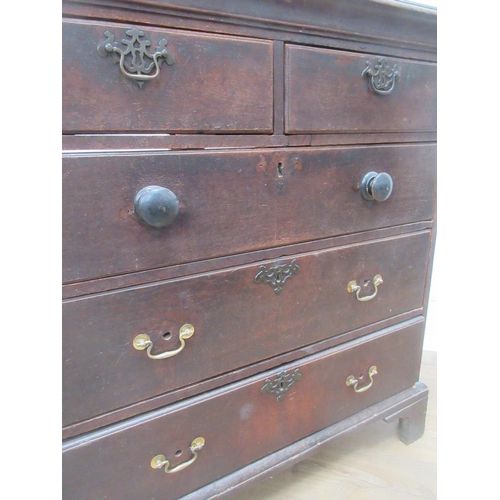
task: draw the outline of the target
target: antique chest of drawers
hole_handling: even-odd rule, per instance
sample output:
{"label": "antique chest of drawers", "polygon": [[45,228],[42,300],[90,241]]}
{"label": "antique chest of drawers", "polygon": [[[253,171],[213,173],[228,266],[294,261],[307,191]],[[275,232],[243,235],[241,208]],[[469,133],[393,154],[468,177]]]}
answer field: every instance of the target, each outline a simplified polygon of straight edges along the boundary
{"label": "antique chest of drawers", "polygon": [[64,0],[63,5],[63,307],[63,498],[78,500],[203,499],[229,497],[240,488],[307,457],[322,445],[375,420],[399,421],[400,438],[408,445],[424,433],[427,390],[419,374],[436,228],[436,10],[405,2],[358,0],[236,0],[232,2],[197,0]]}

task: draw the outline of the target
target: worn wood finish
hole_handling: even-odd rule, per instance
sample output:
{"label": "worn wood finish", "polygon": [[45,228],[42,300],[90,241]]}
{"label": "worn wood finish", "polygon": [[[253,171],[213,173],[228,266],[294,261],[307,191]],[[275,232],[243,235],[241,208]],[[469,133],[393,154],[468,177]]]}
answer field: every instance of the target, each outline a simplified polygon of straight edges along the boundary
{"label": "worn wood finish", "polygon": [[[425,267],[429,244],[429,231],[416,234],[309,254],[294,256],[301,272],[288,280],[278,296],[268,284],[253,282],[262,263],[159,284],[64,302],[63,309],[63,422],[65,426],[222,374],[283,353],[422,306],[425,278],[419,270]],[[187,322],[195,327],[195,335],[187,341],[184,350],[174,357],[163,360],[150,360],[146,354],[133,348],[132,341],[138,334],[148,334],[154,344],[153,355],[179,348],[179,328]],[[376,274],[381,274],[384,280],[375,298],[367,302],[359,302],[346,288],[351,279],[364,286],[363,297],[375,293],[371,281]],[[273,261],[263,263],[268,269]],[[162,337],[168,333],[168,342]]]}
{"label": "worn wood finish", "polygon": [[[436,225],[436,129],[435,106],[436,10],[394,0],[233,0],[63,0],[63,97],[63,500],[121,499],[202,500],[231,497],[239,488],[301,460],[326,443],[377,420],[400,421],[400,438],[407,443],[419,438],[424,426],[428,391],[418,378]],[[96,49],[108,30],[120,41],[131,26],[144,30],[153,50],[164,37],[176,63],[162,66],[159,77],[138,86],[121,73],[111,57],[101,58]],[[134,197],[142,189],[155,184],[171,189],[180,200],[180,212],[172,225],[160,230],[144,224],[134,213]],[[401,77],[390,96],[373,96],[360,72],[380,55],[398,63]],[[261,266],[294,259],[300,267],[277,296],[267,284],[253,282]],[[369,171],[390,173],[395,187],[387,202],[364,202],[359,191],[362,178]],[[179,327],[191,322],[196,332],[175,357],[156,361],[131,346],[135,336],[145,332],[154,340],[154,354],[179,347]],[[201,435],[207,440],[195,463],[172,475],[150,468],[151,457],[163,452],[174,466],[190,459],[191,440]],[[302,377],[278,403],[274,395],[260,393],[265,381],[285,369],[301,369]],[[363,295],[372,294],[375,273],[384,277],[374,299],[360,303],[346,288],[351,279],[363,286]],[[358,394],[344,382],[349,374],[368,384],[368,368],[376,363],[378,370],[372,387]]]}
{"label": "worn wood finish", "polygon": [[[415,321],[410,324],[386,330],[326,352],[257,376],[243,382],[167,408],[106,431],[67,443],[63,456],[63,495],[65,499],[85,500],[103,497],[112,490],[122,500],[150,497],[159,497],[172,500],[250,463],[289,444],[312,434],[378,402],[410,388],[418,379],[423,331],[423,321]],[[154,455],[162,453],[170,460],[172,467],[190,458],[189,444],[197,436],[205,437],[206,443],[197,460],[189,467],[189,482],[183,473],[167,475],[161,470],[153,470],[149,464]],[[261,394],[261,390],[267,378],[273,378],[282,368],[292,373],[298,367],[303,377],[289,389],[281,402],[273,394]],[[358,394],[344,382],[348,376],[364,374],[373,363],[377,365],[379,371],[372,386],[368,391]]]}
{"label": "worn wood finish", "polygon": [[327,249],[377,239],[405,234],[433,228],[433,221],[418,222],[359,233],[350,234],[284,246],[217,258],[198,261],[172,266],[93,280],[63,285],[63,300],[90,294],[105,292],[123,288],[166,280],[240,265],[244,265],[262,260],[271,260],[302,253]]}
{"label": "worn wood finish", "polygon": [[[308,146],[348,145],[393,143],[436,142],[436,132],[400,133],[392,133],[334,134],[279,135],[275,133],[271,135],[220,135],[198,134],[137,134],[100,134],[64,135],[62,139],[63,148],[66,153],[83,152],[105,152],[135,150],[166,150],[215,149],[235,148],[246,149],[253,147],[264,148],[291,146],[297,147]],[[275,128],[279,127],[283,128],[284,115],[275,112]]]}
{"label": "worn wood finish", "polygon": [[154,52],[159,39],[168,39],[168,50],[176,57],[173,66],[163,63],[158,77],[145,83],[142,88],[121,73],[111,56],[101,57],[97,51],[97,45],[105,40],[104,31],[113,32],[117,41],[128,39],[125,32],[131,25],[81,22],[72,20],[63,22],[63,78],[62,83],[63,133],[77,133],[102,131],[117,132],[141,131],[154,132],[271,133],[273,129],[273,47],[271,42],[162,29],[146,26],[138,26],[151,42],[150,52]]}
{"label": "worn wood finish", "polygon": [[398,323],[411,320],[423,314],[423,306],[403,313],[350,331],[285,353],[275,357],[266,359],[233,371],[175,390],[133,404],[99,416],[67,426],[62,428],[62,439],[66,440],[127,419],[142,413],[148,412],[199,394],[243,379],[279,366],[342,344],[369,334],[381,329],[390,327]]}
{"label": "worn wood finish", "polygon": [[374,0],[311,0],[287,0],[283,2],[264,0],[234,0],[229,3],[225,0],[209,1],[204,0],[167,2],[160,0],[138,0],[132,5],[121,0],[109,0],[104,4],[98,0],[63,0],[63,11],[66,15],[123,20],[128,20],[131,16],[147,24],[166,25],[219,33],[234,33],[312,45],[335,46],[357,51],[398,53],[422,59],[436,59],[437,33],[436,8],[407,4],[402,7],[400,3],[389,0],[382,1]]}
{"label": "worn wood finish", "polygon": [[287,133],[368,132],[436,131],[437,120],[436,65],[391,58],[386,58],[391,69],[396,63],[401,76],[389,95],[378,95],[370,88],[367,76],[362,76],[368,60],[374,66],[377,61],[377,55],[357,54],[325,49],[290,46],[286,46],[285,129]]}
{"label": "worn wood finish", "polygon": [[[429,395],[431,388],[418,381],[414,386],[331,426],[270,455],[245,468],[241,469],[190,494],[183,496],[181,500],[284,500],[336,499],[340,500],[411,499],[416,497],[435,500],[435,484],[428,485],[428,474],[431,469],[430,480],[435,479],[435,456],[429,457],[425,446],[420,442],[416,445],[420,452],[415,450],[415,446],[401,449],[401,444],[394,439],[395,433],[392,426],[382,422],[385,417],[417,403],[424,405],[429,401],[429,407],[434,401]],[[427,441],[435,444],[435,439],[423,437]],[[397,482],[392,480],[397,475]]]}
{"label": "worn wood finish", "polygon": [[[261,481],[255,481],[242,470],[235,472],[241,477],[232,484],[242,484],[241,488],[233,488],[228,477],[182,500],[194,500],[197,495],[204,500],[212,499],[219,493],[218,499],[227,498],[233,500],[309,500],[313,499],[362,500],[437,500],[437,490],[437,352],[423,350],[420,380],[409,392],[411,396],[406,400],[407,408],[418,402],[428,402],[426,413],[426,428],[422,438],[408,446],[397,440],[399,422],[387,423],[382,419],[403,409],[397,404],[388,410],[371,408],[361,412],[365,414],[370,411],[368,418],[360,418],[359,425],[346,429],[341,421],[328,430],[329,441],[317,435],[307,438],[293,458],[283,457],[277,452],[259,467]],[[366,425],[371,416],[373,421]]]}
{"label": "worn wood finish", "polygon": [[[355,232],[432,219],[433,197],[435,184],[436,148],[433,144],[369,147],[308,149],[238,152],[132,154],[92,156],[82,155],[68,156],[63,161],[63,278],[65,282],[78,281],[183,263],[204,258],[210,258]],[[149,184],[167,187],[175,193],[181,204],[180,213],[172,225],[161,230],[142,223],[134,213],[133,200],[138,191]],[[395,182],[392,196],[383,203],[365,202],[359,194],[359,185],[364,175],[372,170],[389,172]]]}
{"label": "worn wood finish", "polygon": [[303,145],[316,146],[340,145],[347,144],[379,144],[427,142],[435,142],[437,137],[437,132],[408,132],[368,133],[365,132],[352,134],[348,133],[324,134],[299,134],[287,136],[289,146],[305,146]]}

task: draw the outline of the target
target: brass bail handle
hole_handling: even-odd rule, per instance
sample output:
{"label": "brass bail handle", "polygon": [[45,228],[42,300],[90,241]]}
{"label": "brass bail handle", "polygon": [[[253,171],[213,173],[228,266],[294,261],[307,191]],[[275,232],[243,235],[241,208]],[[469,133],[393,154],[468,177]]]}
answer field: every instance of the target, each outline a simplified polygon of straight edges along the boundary
{"label": "brass bail handle", "polygon": [[357,284],[355,280],[350,281],[347,286],[347,291],[350,293],[355,293],[358,301],[368,301],[374,298],[377,294],[378,290],[378,286],[383,283],[382,275],[378,274],[373,278],[372,282],[375,290],[373,294],[368,296],[360,297],[361,286]]}
{"label": "brass bail handle", "polygon": [[358,388],[358,386],[359,380],[357,379],[353,376],[352,375],[347,378],[346,383],[347,386],[353,386],[354,391],[357,393],[361,393],[367,391],[373,384],[374,381],[372,377],[378,373],[377,368],[376,366],[372,366],[369,368],[368,375],[370,380],[369,384],[360,388]]}
{"label": "brass bail handle", "polygon": [[[133,80],[141,87],[146,81],[154,79],[159,75],[162,62],[164,61],[170,66],[175,63],[175,59],[173,55],[167,48],[168,43],[166,39],[161,39],[158,44],[154,53],[149,52],[147,48],[151,45],[151,42],[144,38],[146,34],[135,26],[126,30],[126,35],[130,38],[121,40],[123,47],[120,47],[114,34],[108,31],[104,32],[106,39],[98,44],[97,49],[98,54],[102,57],[106,57],[112,55],[119,59],[119,65],[121,73],[127,77]],[[127,62],[126,57],[130,59]]]}
{"label": "brass bail handle", "polygon": [[[125,58],[125,53],[118,48],[112,46],[112,50],[120,55],[119,67],[122,74],[127,77],[131,79],[140,81],[151,80],[157,77],[160,73],[160,68],[161,60],[159,64],[158,59],[167,56],[167,51],[165,50],[155,52],[152,56],[152,59],[155,67],[155,71],[152,75],[142,74],[143,73],[135,74],[127,71],[124,66]],[[107,45],[105,50],[109,50]]]}
{"label": "brass bail handle", "polygon": [[361,74],[362,77],[366,76],[368,78],[371,89],[377,94],[384,95],[390,94],[394,89],[396,81],[399,81],[401,74],[395,63],[392,68],[389,66],[389,62],[383,57],[378,57],[376,63],[373,65],[370,61],[366,61],[366,67]]}
{"label": "brass bail handle", "polygon": [[142,350],[147,349],[147,354],[149,358],[154,359],[165,359],[174,356],[179,353],[184,349],[185,345],[185,340],[193,336],[194,332],[194,327],[190,324],[185,324],[180,328],[179,333],[179,338],[181,345],[178,349],[172,351],[168,351],[160,354],[151,354],[153,343],[150,338],[147,334],[141,334],[135,337],[133,341],[133,347],[138,350]]}
{"label": "brass bail handle", "polygon": [[152,459],[150,464],[153,469],[160,469],[165,466],[165,473],[173,473],[178,472],[184,469],[197,460],[198,454],[197,452],[202,449],[205,443],[205,439],[202,437],[198,437],[191,442],[190,450],[194,456],[189,460],[180,464],[172,469],[170,469],[170,463],[165,456],[160,454],[156,456]]}

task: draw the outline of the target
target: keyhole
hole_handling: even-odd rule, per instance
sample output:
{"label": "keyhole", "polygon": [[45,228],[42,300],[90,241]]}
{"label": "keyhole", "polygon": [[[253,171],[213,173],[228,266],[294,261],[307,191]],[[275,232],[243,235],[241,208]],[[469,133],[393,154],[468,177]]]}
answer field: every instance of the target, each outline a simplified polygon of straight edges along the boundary
{"label": "keyhole", "polygon": [[162,334],[162,335],[165,340],[169,340],[171,337],[171,332],[168,331]]}
{"label": "keyhole", "polygon": [[182,450],[177,450],[175,453],[175,457],[180,457],[182,454]]}
{"label": "keyhole", "polygon": [[279,162],[278,165],[277,169],[278,173],[278,177],[283,177],[283,166],[282,162]]}

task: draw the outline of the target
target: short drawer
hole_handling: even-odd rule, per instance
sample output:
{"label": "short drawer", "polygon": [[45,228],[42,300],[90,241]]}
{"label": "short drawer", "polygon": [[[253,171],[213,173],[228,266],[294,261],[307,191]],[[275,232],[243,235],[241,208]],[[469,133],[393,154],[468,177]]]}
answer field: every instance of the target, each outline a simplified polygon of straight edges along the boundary
{"label": "short drawer", "polygon": [[[63,133],[118,132],[211,133],[271,133],[273,128],[273,43],[245,38],[194,33],[151,27],[67,20],[63,22],[62,105],[62,117]],[[151,79],[137,80],[141,75]]]}
{"label": "short drawer", "polygon": [[[429,230],[419,233],[298,255],[278,261],[269,261],[113,292],[63,302],[63,425],[67,426],[249,365],[372,323],[422,307],[430,242]],[[152,343],[150,354],[156,356],[181,350],[167,359],[151,359],[145,350],[134,349],[134,339],[141,339],[146,334]],[[180,334],[184,324],[195,328],[192,336],[181,341]],[[374,283],[376,276],[381,276],[383,283]],[[352,281],[361,287],[355,291]]]}
{"label": "short drawer", "polygon": [[[67,442],[63,448],[63,497],[67,500],[91,500],[102,498],[173,500],[288,445],[406,389],[418,381],[423,333],[423,320],[418,319],[374,334],[237,383],[176,404],[103,431]],[[154,470],[151,460],[159,454],[169,461],[169,470],[191,461],[184,469],[168,474],[164,472],[166,465]],[[203,438],[204,446],[193,452],[189,447],[196,438]]]}
{"label": "short drawer", "polygon": [[[437,76],[435,64],[399,59],[316,48],[308,48],[297,46],[286,46],[286,89],[285,122],[286,132],[292,134],[302,133],[397,132],[435,131],[437,123]],[[384,84],[378,85],[377,78],[382,78]]]}
{"label": "short drawer", "polygon": [[[143,153],[96,155],[68,155],[63,158],[63,281],[68,283],[156,268],[334,236],[432,219],[436,181],[436,146],[431,144],[363,147],[307,148],[288,150],[262,150],[241,152]],[[159,228],[141,220],[134,210],[135,201],[150,185],[169,190],[178,202],[178,213],[168,226]],[[393,183],[392,195],[383,202],[365,200],[360,193],[360,185],[368,172],[389,173]]]}

